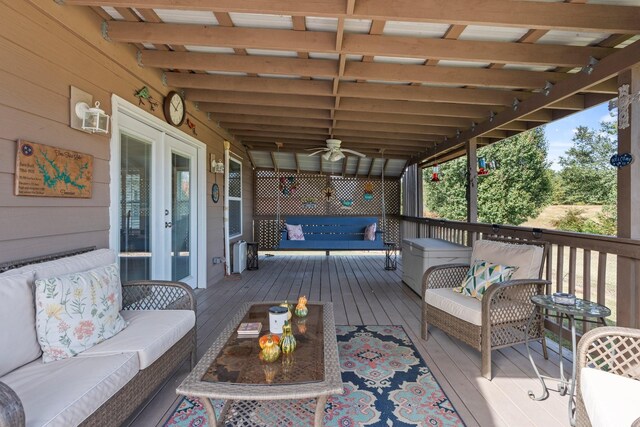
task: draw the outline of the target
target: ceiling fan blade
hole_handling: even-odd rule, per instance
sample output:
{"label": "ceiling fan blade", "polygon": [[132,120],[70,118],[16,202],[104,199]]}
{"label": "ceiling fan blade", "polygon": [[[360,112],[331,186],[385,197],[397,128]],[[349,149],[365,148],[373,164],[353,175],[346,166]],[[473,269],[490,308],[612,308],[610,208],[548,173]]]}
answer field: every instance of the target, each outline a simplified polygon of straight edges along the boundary
{"label": "ceiling fan blade", "polygon": [[323,150],[319,150],[312,153],[308,154],[308,156],[313,156],[317,154],[321,153],[325,151],[327,151],[327,149],[321,149]]}
{"label": "ceiling fan blade", "polygon": [[366,157],[366,155],[362,153],[349,149],[340,149],[344,152],[346,152],[354,154],[361,157]]}

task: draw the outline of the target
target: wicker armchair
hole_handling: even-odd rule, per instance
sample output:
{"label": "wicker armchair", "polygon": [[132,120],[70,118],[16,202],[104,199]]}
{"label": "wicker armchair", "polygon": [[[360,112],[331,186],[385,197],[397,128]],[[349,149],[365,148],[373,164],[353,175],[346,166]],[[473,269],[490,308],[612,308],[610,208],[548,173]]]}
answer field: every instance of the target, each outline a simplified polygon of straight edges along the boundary
{"label": "wicker armchair", "polygon": [[[619,375],[623,377],[640,380],[640,330],[620,327],[600,327],[592,330],[583,335],[578,345],[577,356],[577,372],[576,427],[591,427],[592,423],[588,415],[581,387],[583,368],[591,368]],[[640,427],[640,418],[634,419],[640,412],[636,405],[626,405],[628,409],[635,412],[631,419],[631,427]],[[615,393],[621,391],[604,389],[598,391],[613,395],[615,400]],[[616,408],[606,408],[611,412],[616,412]],[[636,403],[638,395],[632,396]]]}
{"label": "wicker armchair", "polygon": [[[421,330],[422,338],[426,340],[428,336],[428,325],[435,326],[451,336],[460,340],[481,352],[482,358],[481,375],[488,379],[492,379],[491,360],[491,351],[497,349],[525,342],[525,333],[529,319],[536,309],[530,300],[531,296],[545,293],[551,282],[540,279],[547,248],[545,244],[535,244],[543,248],[542,257],[539,261],[540,266],[537,278],[512,280],[492,285],[488,288],[481,301],[473,302],[481,305],[481,325],[470,322],[434,306],[428,302],[427,292],[434,289],[453,288],[461,285],[470,266],[465,264],[455,264],[435,266],[428,269],[423,275],[422,296],[422,315]],[[548,358],[545,338],[543,318],[538,309],[529,329],[529,340],[541,339],[544,357]],[[529,244],[530,242],[508,240],[509,244]]]}

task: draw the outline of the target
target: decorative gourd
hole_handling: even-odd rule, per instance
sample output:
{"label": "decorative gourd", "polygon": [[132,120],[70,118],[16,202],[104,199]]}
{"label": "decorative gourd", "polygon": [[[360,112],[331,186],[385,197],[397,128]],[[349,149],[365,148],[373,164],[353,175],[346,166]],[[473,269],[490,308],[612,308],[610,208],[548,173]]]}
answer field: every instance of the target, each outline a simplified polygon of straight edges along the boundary
{"label": "decorative gourd", "polygon": [[271,335],[273,334],[268,333],[259,338],[259,345],[261,349],[264,349],[268,339],[270,338],[274,341],[276,345],[279,345],[280,338],[276,335]]}
{"label": "decorative gourd", "polygon": [[299,317],[306,317],[308,313],[308,309],[306,306],[307,300],[306,296],[302,296],[298,298],[298,303],[295,309],[295,314]]}
{"label": "decorative gourd", "polygon": [[271,336],[268,336],[264,348],[261,350],[262,360],[266,362],[274,362],[279,358],[280,354],[280,349],[278,345],[272,338]]}
{"label": "decorative gourd", "polygon": [[288,309],[287,317],[287,320],[291,320],[292,316],[292,305],[286,301],[283,303],[279,305]]}
{"label": "decorative gourd", "polygon": [[297,344],[294,336],[292,333],[291,326],[289,322],[285,321],[283,328],[283,332],[282,337],[280,342],[280,346],[283,354],[287,354],[292,353],[295,349]]}

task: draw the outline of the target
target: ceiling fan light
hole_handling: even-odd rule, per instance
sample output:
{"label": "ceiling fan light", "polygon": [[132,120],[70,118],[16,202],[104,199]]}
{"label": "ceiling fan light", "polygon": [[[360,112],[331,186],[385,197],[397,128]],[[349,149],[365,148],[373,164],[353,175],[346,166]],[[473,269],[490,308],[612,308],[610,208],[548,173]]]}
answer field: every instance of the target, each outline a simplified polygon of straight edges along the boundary
{"label": "ceiling fan light", "polygon": [[327,161],[329,161],[332,154],[330,151],[328,151],[322,155],[322,158]]}
{"label": "ceiling fan light", "polygon": [[329,159],[331,161],[337,161],[344,158],[346,156],[340,151],[336,151],[332,153],[331,152]]}

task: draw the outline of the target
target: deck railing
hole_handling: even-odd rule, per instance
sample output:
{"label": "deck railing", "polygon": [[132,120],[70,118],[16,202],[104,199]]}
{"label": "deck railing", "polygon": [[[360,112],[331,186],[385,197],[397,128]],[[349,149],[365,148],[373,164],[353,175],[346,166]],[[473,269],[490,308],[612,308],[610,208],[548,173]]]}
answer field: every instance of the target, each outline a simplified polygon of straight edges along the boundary
{"label": "deck railing", "polygon": [[[543,277],[552,282],[552,288],[547,292],[571,292],[579,297],[606,305],[612,310],[612,316],[607,320],[616,321],[617,256],[621,256],[633,260],[636,267],[640,266],[640,241],[615,237],[503,225],[472,223],[426,218],[421,218],[402,216],[400,226],[401,238],[438,238],[470,246],[476,240],[486,236],[498,236],[506,238],[543,241],[550,244]],[[581,328],[584,332],[589,329],[589,324],[582,323]]]}

